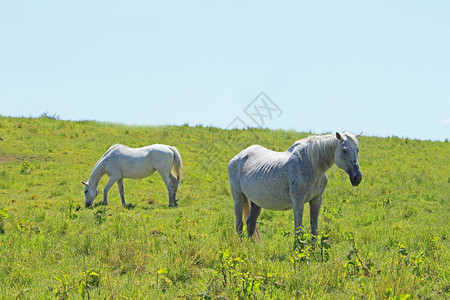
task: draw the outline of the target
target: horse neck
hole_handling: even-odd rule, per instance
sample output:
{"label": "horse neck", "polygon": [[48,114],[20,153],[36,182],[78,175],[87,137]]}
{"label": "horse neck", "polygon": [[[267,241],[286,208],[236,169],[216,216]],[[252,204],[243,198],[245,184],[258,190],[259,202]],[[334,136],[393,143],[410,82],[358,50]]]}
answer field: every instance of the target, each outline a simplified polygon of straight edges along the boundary
{"label": "horse neck", "polygon": [[90,185],[96,188],[101,178],[105,173],[104,163],[103,156],[102,158],[94,167],[89,178],[88,183]]}
{"label": "horse neck", "polygon": [[310,161],[316,173],[321,177],[326,171],[332,167],[335,162],[334,156],[336,149],[338,145],[338,140],[333,136],[329,137],[310,141],[307,147],[307,154]]}

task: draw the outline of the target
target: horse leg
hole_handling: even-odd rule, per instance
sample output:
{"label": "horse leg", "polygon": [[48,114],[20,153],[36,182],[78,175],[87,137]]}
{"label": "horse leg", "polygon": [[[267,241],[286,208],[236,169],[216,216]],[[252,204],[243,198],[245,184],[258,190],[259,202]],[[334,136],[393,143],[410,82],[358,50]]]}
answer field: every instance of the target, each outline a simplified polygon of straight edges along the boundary
{"label": "horse leg", "polygon": [[108,182],[107,183],[104,189],[103,196],[103,203],[104,205],[108,205],[107,196],[107,194],[109,190],[118,179],[119,179],[118,176],[111,175]]}
{"label": "horse leg", "polygon": [[252,202],[251,203],[250,213],[246,222],[247,226],[247,229],[248,237],[252,237],[255,232],[257,219],[258,218],[260,214],[262,209],[258,206]]}
{"label": "horse leg", "polygon": [[298,247],[299,245],[299,237],[301,237],[302,236],[304,231],[302,226],[302,222],[304,207],[304,200],[301,198],[295,198],[293,202],[293,210],[295,226],[295,238],[294,249]]}
{"label": "horse leg", "polygon": [[119,192],[121,197],[123,207],[127,205],[125,200],[124,191],[123,178],[121,178],[117,180],[117,183],[119,188]]}
{"label": "horse leg", "polygon": [[303,231],[302,221],[304,208],[304,203],[301,201],[297,202],[294,202],[293,205],[293,209],[295,228],[295,233],[297,236],[301,234]]}
{"label": "horse leg", "polygon": [[310,218],[311,232],[313,237],[313,242],[316,242],[318,234],[318,219],[321,205],[322,201],[322,196],[320,196],[310,201]]}
{"label": "horse leg", "polygon": [[165,173],[167,172],[163,173],[159,172],[166,186],[169,196],[169,207],[173,207],[177,206],[174,200],[174,194],[173,189],[174,191],[174,185],[169,175],[170,173],[170,169],[169,172]]}
{"label": "horse leg", "polygon": [[235,222],[236,230],[238,234],[241,238],[242,235],[243,227],[242,215],[243,215],[244,206],[247,205],[247,201],[246,197],[243,193],[239,192],[233,192],[232,190],[232,195],[234,202]]}
{"label": "horse leg", "polygon": [[171,181],[173,185],[173,197],[175,204],[176,207],[177,205],[177,191],[179,183],[179,180],[177,179],[170,173],[169,176]]}

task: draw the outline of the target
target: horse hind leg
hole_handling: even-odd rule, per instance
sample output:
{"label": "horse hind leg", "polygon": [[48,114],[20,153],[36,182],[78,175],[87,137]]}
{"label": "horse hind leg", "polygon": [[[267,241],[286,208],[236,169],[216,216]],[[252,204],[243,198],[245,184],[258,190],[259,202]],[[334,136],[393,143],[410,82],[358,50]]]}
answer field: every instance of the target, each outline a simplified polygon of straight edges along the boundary
{"label": "horse hind leg", "polygon": [[123,206],[127,206],[127,204],[125,200],[124,191],[123,178],[121,178],[117,180],[118,188],[119,188],[119,192],[121,197],[122,203]]}
{"label": "horse hind leg", "polygon": [[252,202],[251,203],[251,204],[249,216],[246,222],[247,226],[247,230],[248,236],[249,237],[253,236],[255,234],[255,238],[259,239],[259,233],[257,232],[255,233],[256,229],[257,230],[256,226],[257,220],[260,214],[262,209],[258,206]]}
{"label": "horse hind leg", "polygon": [[174,176],[170,173],[169,176],[171,181],[173,185],[173,189],[172,189],[174,204],[176,206],[178,205],[177,201],[177,193],[179,182],[179,180]]}
{"label": "horse hind leg", "polygon": [[171,174],[169,169],[169,172],[165,172],[163,173],[159,172],[166,186],[168,192],[169,198],[169,207],[173,207],[177,206],[175,199],[175,195],[174,191],[175,185],[170,176]]}
{"label": "horse hind leg", "polygon": [[246,197],[243,193],[237,192],[233,192],[232,190],[232,194],[234,203],[235,221],[236,232],[240,235],[238,236],[242,236],[243,227],[243,223],[242,218],[244,209],[247,208],[244,206],[248,205],[247,202],[248,201]]}

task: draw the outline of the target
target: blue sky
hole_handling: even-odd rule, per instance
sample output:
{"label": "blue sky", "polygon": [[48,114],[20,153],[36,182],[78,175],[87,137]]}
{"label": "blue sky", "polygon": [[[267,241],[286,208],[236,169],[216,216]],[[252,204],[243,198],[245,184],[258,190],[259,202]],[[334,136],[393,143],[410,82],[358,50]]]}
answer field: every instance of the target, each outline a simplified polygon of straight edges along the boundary
{"label": "blue sky", "polygon": [[0,1],[0,114],[4,116],[38,116],[45,112],[70,120],[95,120],[135,125],[200,124],[227,128],[237,118],[247,125],[256,126],[245,110],[250,104],[269,115],[256,97],[263,91],[280,110],[264,120],[266,127],[320,133],[334,131],[363,132],[368,135],[444,140],[450,137],[450,1],[125,1]]}

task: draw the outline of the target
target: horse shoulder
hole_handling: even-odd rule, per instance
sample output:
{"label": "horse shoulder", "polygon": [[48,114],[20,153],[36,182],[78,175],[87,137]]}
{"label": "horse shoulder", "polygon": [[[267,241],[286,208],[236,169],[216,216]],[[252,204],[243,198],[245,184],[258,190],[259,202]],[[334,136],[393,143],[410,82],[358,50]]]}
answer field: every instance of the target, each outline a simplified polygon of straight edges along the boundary
{"label": "horse shoulder", "polygon": [[130,156],[133,152],[134,148],[131,148],[125,145],[117,144],[116,144],[114,148],[110,147],[112,148],[109,152],[105,154],[105,160],[107,172],[109,174],[120,172],[123,167],[127,164]]}
{"label": "horse shoulder", "polygon": [[310,163],[307,159],[306,155],[302,155],[299,153],[292,153],[289,159],[286,164],[288,169],[289,179],[289,187],[291,196],[297,196],[306,197],[314,191],[317,185],[317,179]]}
{"label": "horse shoulder", "polygon": [[291,154],[285,165],[289,169],[289,173],[292,178],[298,178],[306,182],[312,182],[314,179],[314,171],[310,162],[307,160],[306,155],[301,155],[298,153],[295,153]]}

